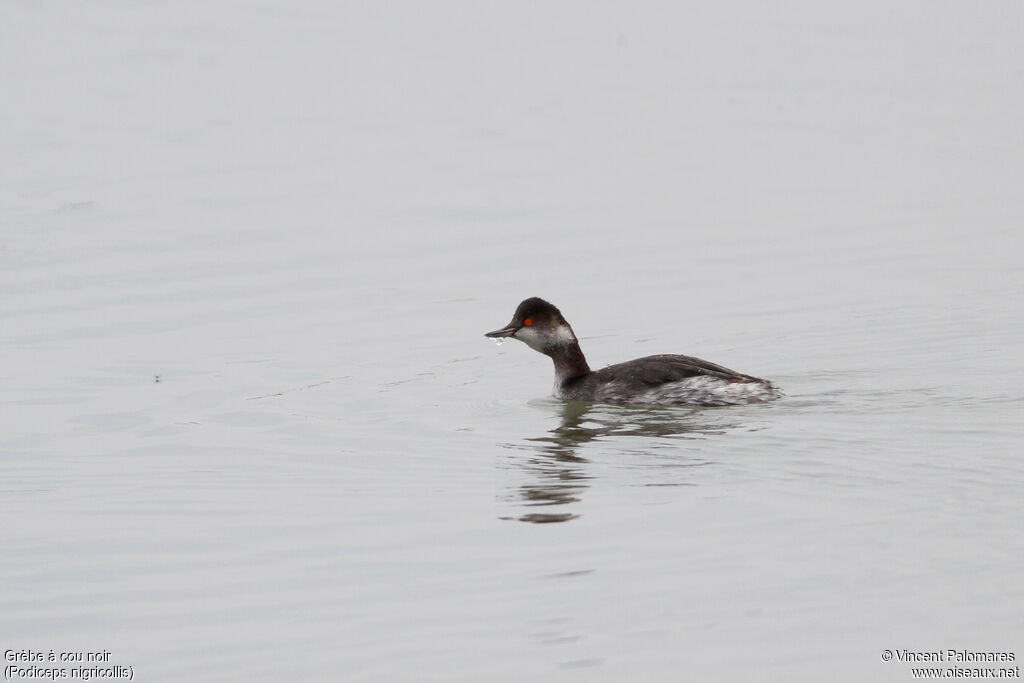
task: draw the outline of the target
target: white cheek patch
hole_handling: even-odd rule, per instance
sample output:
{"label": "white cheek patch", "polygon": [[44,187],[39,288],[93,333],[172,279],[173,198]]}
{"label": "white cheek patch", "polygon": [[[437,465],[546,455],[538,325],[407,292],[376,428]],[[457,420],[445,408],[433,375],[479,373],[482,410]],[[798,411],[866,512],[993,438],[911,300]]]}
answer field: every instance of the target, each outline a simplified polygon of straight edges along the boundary
{"label": "white cheek patch", "polygon": [[512,335],[517,339],[522,341],[535,350],[542,351],[544,339],[533,327],[521,327]]}
{"label": "white cheek patch", "polygon": [[569,326],[561,325],[543,334],[535,327],[520,327],[513,336],[526,344],[535,350],[542,352],[555,346],[575,342],[576,338]]}
{"label": "white cheek patch", "polygon": [[560,344],[567,344],[576,341],[576,339],[571,329],[565,325],[559,325],[554,331],[554,340]]}

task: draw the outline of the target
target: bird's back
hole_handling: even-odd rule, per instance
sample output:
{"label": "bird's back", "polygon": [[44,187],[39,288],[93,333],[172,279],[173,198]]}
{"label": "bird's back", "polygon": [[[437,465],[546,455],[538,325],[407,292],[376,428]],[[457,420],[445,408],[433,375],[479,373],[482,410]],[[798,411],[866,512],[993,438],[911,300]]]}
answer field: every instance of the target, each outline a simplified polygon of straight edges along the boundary
{"label": "bird's back", "polygon": [[610,366],[564,383],[559,394],[563,398],[624,403],[650,403],[666,405],[730,405],[763,402],[779,397],[782,393],[769,382],[698,358],[682,355],[663,354],[645,357]]}

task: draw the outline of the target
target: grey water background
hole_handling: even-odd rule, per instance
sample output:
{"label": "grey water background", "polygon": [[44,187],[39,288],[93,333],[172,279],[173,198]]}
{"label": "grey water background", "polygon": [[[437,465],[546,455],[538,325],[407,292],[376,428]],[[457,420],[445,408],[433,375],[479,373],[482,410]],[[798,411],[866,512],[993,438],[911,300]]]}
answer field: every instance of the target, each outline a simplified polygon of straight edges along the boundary
{"label": "grey water background", "polygon": [[[5,3],[0,44],[0,648],[109,651],[141,681],[910,680],[910,664],[880,661],[883,649],[1008,651],[1024,657],[1022,389],[1024,168],[1024,8],[1018,3],[512,4],[480,3],[101,3]],[[497,347],[481,334],[506,323],[519,300],[536,294],[562,307],[594,367],[653,353],[687,353],[777,381],[788,396],[770,405],[717,409],[644,409],[566,403],[550,398],[551,362],[516,342]]]}

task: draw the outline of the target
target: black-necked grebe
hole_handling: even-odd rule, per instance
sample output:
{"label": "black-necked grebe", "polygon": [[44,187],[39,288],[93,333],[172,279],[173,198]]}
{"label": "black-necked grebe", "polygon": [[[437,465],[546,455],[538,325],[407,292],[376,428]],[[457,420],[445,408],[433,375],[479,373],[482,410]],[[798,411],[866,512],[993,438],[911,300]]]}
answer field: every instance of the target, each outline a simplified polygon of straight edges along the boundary
{"label": "black-necked grebe", "polygon": [[554,396],[564,399],[618,403],[721,406],[765,402],[781,397],[781,391],[768,381],[739,373],[719,365],[685,355],[653,355],[591,371],[572,328],[555,306],[542,299],[534,297],[525,300],[518,306],[510,323],[501,329],[486,333],[487,337],[499,339],[511,337],[552,358],[555,370]]}

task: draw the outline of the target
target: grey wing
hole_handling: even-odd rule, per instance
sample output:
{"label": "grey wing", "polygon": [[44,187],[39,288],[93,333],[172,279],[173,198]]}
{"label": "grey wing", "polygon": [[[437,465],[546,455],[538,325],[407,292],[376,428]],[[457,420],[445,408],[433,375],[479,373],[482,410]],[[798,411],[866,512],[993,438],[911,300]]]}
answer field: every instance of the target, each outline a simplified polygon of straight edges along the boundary
{"label": "grey wing", "polygon": [[751,382],[760,380],[734,371],[723,366],[690,356],[665,354],[650,356],[608,367],[598,371],[597,375],[605,375],[609,379],[623,379],[628,381],[641,383],[647,386],[653,387],[698,376],[711,376],[734,382]]}

